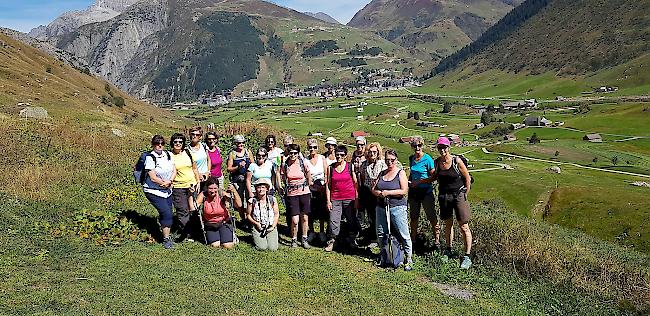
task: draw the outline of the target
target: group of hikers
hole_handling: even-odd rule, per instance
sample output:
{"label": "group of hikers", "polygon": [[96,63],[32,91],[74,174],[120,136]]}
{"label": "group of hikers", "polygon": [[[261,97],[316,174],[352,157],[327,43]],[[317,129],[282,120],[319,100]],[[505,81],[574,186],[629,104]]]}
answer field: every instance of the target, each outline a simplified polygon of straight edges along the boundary
{"label": "group of hikers", "polygon": [[[246,145],[246,138],[242,135],[234,135],[232,148],[225,154],[218,145],[220,135],[213,131],[204,132],[200,126],[189,129],[189,140],[179,132],[170,137],[170,152],[165,149],[166,142],[164,136],[156,135],[151,139],[152,151],[143,153],[140,180],[146,197],[159,213],[164,248],[172,248],[175,242],[194,237],[191,218],[199,216],[201,237],[211,247],[233,248],[237,242],[235,223],[242,229],[251,233],[254,246],[261,250],[277,250],[279,246],[278,226],[280,215],[280,204],[285,206],[290,248],[303,247],[307,249],[319,244],[328,252],[340,247],[359,248],[358,241],[365,239],[369,248],[385,246],[394,237],[404,255],[403,266],[406,271],[413,270],[413,243],[417,235],[421,208],[434,229],[435,246],[442,254],[451,257],[454,215],[462,233],[465,251],[459,267],[466,269],[472,265],[470,257],[472,235],[468,224],[471,214],[467,199],[471,186],[471,179],[464,160],[450,153],[450,140],[441,136],[435,144],[440,156],[435,159],[425,152],[424,138],[418,136],[412,137],[410,144],[414,153],[408,159],[409,175],[398,161],[397,151],[384,148],[377,142],[368,143],[363,136],[355,138],[355,150],[349,155],[347,147],[328,136],[322,151],[318,139],[307,139],[305,154],[290,135],[283,139],[283,149],[278,147],[276,136],[268,135],[262,147],[253,152]],[[446,247],[440,245],[441,227],[438,218],[444,221]],[[436,208],[433,182],[437,182],[439,213]],[[368,229],[361,229],[364,216],[369,224]],[[222,170],[227,172],[229,179],[226,187]],[[236,222],[234,216],[239,213],[240,222]],[[177,236],[172,238],[172,226]]]}

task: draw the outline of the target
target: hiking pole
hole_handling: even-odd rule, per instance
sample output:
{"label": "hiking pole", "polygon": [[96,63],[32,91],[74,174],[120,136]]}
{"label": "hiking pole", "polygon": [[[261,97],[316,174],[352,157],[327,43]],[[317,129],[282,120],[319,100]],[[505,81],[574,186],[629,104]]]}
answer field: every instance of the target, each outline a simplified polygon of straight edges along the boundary
{"label": "hiking pole", "polygon": [[385,210],[387,221],[387,227],[388,233],[387,237],[389,257],[392,262],[393,260],[393,252],[394,254],[393,243],[391,237],[391,224],[390,215],[389,200],[386,196],[384,199],[385,203]]}
{"label": "hiking pole", "polygon": [[205,229],[205,225],[203,217],[202,205],[201,207],[197,204],[198,192],[195,190],[194,189],[193,196],[194,205],[196,212],[197,210],[200,221],[202,233],[204,239],[204,243],[207,245],[208,244],[206,231]]}
{"label": "hiking pole", "polygon": [[236,234],[236,219],[234,215],[232,215],[236,212],[233,201],[234,201],[232,194],[238,194],[231,191],[230,194],[230,209],[231,213],[230,216],[233,227],[233,242],[236,246],[239,242],[239,241]]}

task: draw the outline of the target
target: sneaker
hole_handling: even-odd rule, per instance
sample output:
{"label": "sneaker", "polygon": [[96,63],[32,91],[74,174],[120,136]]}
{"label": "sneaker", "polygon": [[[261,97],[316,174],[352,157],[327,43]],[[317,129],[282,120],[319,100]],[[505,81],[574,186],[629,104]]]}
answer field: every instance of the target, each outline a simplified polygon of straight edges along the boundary
{"label": "sneaker", "polygon": [[291,248],[297,248],[298,246],[298,244],[297,239],[292,239],[291,244]]}
{"label": "sneaker", "polygon": [[172,248],[174,244],[172,240],[172,237],[168,236],[163,239],[163,247],[166,249],[170,249]]}
{"label": "sneaker", "polygon": [[379,247],[379,245],[377,241],[371,241],[369,245],[368,246],[369,249],[374,249]]}
{"label": "sneaker", "polygon": [[412,271],[413,269],[413,261],[409,261],[411,260],[407,261],[406,265],[404,265],[404,271]]}
{"label": "sneaker", "polygon": [[308,241],[308,237],[303,237],[302,240],[302,245],[304,249],[310,249],[311,247]]}
{"label": "sneaker", "polygon": [[333,251],[334,245],[334,240],[330,240],[327,242],[327,246],[323,249],[327,252],[329,252]]}
{"label": "sneaker", "polygon": [[460,265],[460,269],[466,270],[470,268],[472,264],[472,262],[469,256],[465,255]]}
{"label": "sneaker", "polygon": [[327,237],[325,232],[320,232],[318,235],[319,240],[321,243],[325,243],[327,241]]}

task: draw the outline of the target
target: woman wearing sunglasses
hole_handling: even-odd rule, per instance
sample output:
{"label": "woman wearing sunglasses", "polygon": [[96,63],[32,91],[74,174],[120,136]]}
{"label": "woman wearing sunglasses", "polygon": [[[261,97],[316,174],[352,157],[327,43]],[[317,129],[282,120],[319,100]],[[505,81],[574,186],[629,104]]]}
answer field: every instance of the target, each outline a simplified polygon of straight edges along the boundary
{"label": "woman wearing sunglasses", "polygon": [[184,239],[188,234],[187,227],[190,217],[191,206],[193,203],[192,195],[197,188],[200,179],[196,163],[193,159],[189,151],[185,148],[186,140],[185,135],[178,133],[174,133],[171,138],[172,146],[172,156],[177,173],[174,179],[172,192],[173,204],[176,211],[175,221],[180,235],[180,240]]}
{"label": "woman wearing sunglasses", "polygon": [[341,217],[344,216],[348,227],[348,233],[347,242],[354,249],[357,245],[355,239],[359,229],[358,219],[356,215],[356,210],[359,205],[357,185],[357,180],[353,165],[346,162],[347,148],[342,145],[338,145],[335,151],[336,161],[330,167],[326,189],[327,205],[330,212],[330,219],[328,227],[328,241],[324,251],[331,252],[335,246],[335,242],[340,233],[341,225]]}
{"label": "woman wearing sunglasses", "polygon": [[411,240],[415,242],[417,237],[419,217],[421,208],[424,208],[425,213],[434,230],[435,236],[435,244],[439,251],[440,239],[440,228],[435,207],[435,199],[433,193],[433,186],[431,182],[435,169],[435,163],[431,156],[424,152],[424,139],[420,136],[413,136],[410,145],[415,153],[409,157],[410,172],[409,179],[408,201],[410,213]]}
{"label": "woman wearing sunglasses", "polygon": [[439,194],[440,214],[441,219],[445,222],[445,239],[447,242],[447,247],[443,253],[444,255],[451,256],[454,214],[462,234],[465,248],[465,252],[460,267],[462,269],[468,269],[472,264],[470,257],[472,241],[472,234],[468,224],[471,217],[471,212],[467,198],[471,187],[471,178],[466,166],[460,158],[450,153],[450,141],[445,137],[440,137],[437,142],[437,147],[440,157],[436,159],[436,170],[435,177],[438,181]]}
{"label": "woman wearing sunglasses", "polygon": [[[393,149],[388,149],[385,154],[385,162],[387,169],[381,172],[373,187],[372,192],[377,198],[376,218],[378,239],[383,243],[391,242],[388,235],[389,229],[387,216],[390,216],[391,232],[402,244],[406,254],[404,270],[410,272],[413,268],[413,263],[412,256],[413,252],[412,241],[410,237],[407,216],[407,201],[405,196],[408,191],[408,180],[404,171],[397,166],[397,154]],[[386,207],[388,207],[388,214],[386,214]]]}
{"label": "woman wearing sunglasses", "polygon": [[310,186],[313,185],[311,175],[308,164],[306,164],[300,153],[300,146],[296,144],[289,144],[287,147],[288,156],[281,169],[281,175],[284,186],[284,191],[286,195],[286,202],[287,214],[290,220],[290,234],[292,239],[291,248],[298,248],[298,243],[297,239],[298,231],[298,224],[300,223],[302,234],[302,246],[307,249],[310,248],[307,238],[308,236],[308,216],[311,211],[311,197]]}
{"label": "woman wearing sunglasses", "polygon": [[170,153],[164,149],[165,141],[164,137],[160,135],[156,135],[151,139],[152,151],[146,156],[144,169],[147,173],[143,185],[143,189],[145,196],[148,200],[156,209],[160,216],[159,220],[163,237],[163,245],[165,249],[169,249],[173,247],[173,242],[170,233],[173,222],[172,203],[172,184],[176,175],[176,169]]}
{"label": "woman wearing sunglasses", "polygon": [[376,216],[375,211],[377,204],[377,198],[373,193],[372,189],[381,172],[388,168],[383,158],[382,146],[378,142],[374,142],[367,145],[366,154],[366,160],[361,163],[359,191],[360,207],[359,212],[365,212],[367,214],[370,225],[368,232],[364,234],[370,241],[370,247],[373,247],[377,245],[376,223]]}
{"label": "woman wearing sunglasses", "polygon": [[224,179],[222,171],[223,157],[222,159],[220,147],[218,147],[219,135],[213,131],[208,131],[205,136],[205,141],[209,150],[207,150],[208,154],[210,163],[210,175],[216,178],[219,182],[218,186],[222,190],[224,190]]}
{"label": "woman wearing sunglasses", "polygon": [[309,153],[305,161],[305,163],[309,165],[309,169],[314,183],[310,186],[311,196],[311,212],[309,218],[309,225],[310,237],[316,236],[314,228],[314,221],[319,220],[320,228],[318,237],[323,244],[326,240],[325,229],[325,224],[329,219],[329,213],[327,209],[325,193],[326,193],[325,185],[326,174],[328,170],[325,157],[318,153],[319,148],[317,139],[307,139],[307,145]]}
{"label": "woman wearing sunglasses", "polygon": [[202,128],[199,126],[195,126],[190,129],[190,142],[188,148],[191,154],[193,159],[197,166],[197,170],[199,174],[200,179],[199,186],[201,191],[205,190],[204,189],[205,183],[207,179],[210,175],[210,171],[211,163],[208,151],[208,148],[206,144],[201,142],[202,136]]}
{"label": "woman wearing sunglasses", "polygon": [[267,160],[269,160],[278,164],[275,160],[283,154],[283,150],[275,145],[277,145],[277,138],[273,135],[268,135],[265,140],[265,147],[264,147],[267,151]]}

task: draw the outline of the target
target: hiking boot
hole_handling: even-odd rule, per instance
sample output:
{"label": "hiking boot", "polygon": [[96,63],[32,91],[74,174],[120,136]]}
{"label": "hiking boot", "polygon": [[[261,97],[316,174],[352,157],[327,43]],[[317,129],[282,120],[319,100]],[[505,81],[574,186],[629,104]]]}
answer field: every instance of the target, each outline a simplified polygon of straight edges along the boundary
{"label": "hiking boot", "polygon": [[302,245],[304,249],[310,249],[311,247],[308,241],[308,237],[303,237],[302,240]]}
{"label": "hiking boot", "polygon": [[412,271],[413,269],[413,264],[414,264],[412,260],[408,260],[406,264],[405,266],[404,264],[404,271]]}
{"label": "hiking boot", "polygon": [[335,241],[334,240],[330,240],[327,242],[327,246],[323,249],[327,252],[329,252],[333,251]]}
{"label": "hiking boot", "polygon": [[298,244],[297,239],[292,239],[291,244],[291,248],[298,248]]}
{"label": "hiking boot", "polygon": [[460,265],[460,269],[466,270],[470,268],[472,264],[472,262],[469,256],[467,255],[465,255]]}
{"label": "hiking boot", "polygon": [[171,236],[170,236],[163,238],[163,243],[162,243],[164,248],[166,249],[170,249],[172,248],[174,244]]}

